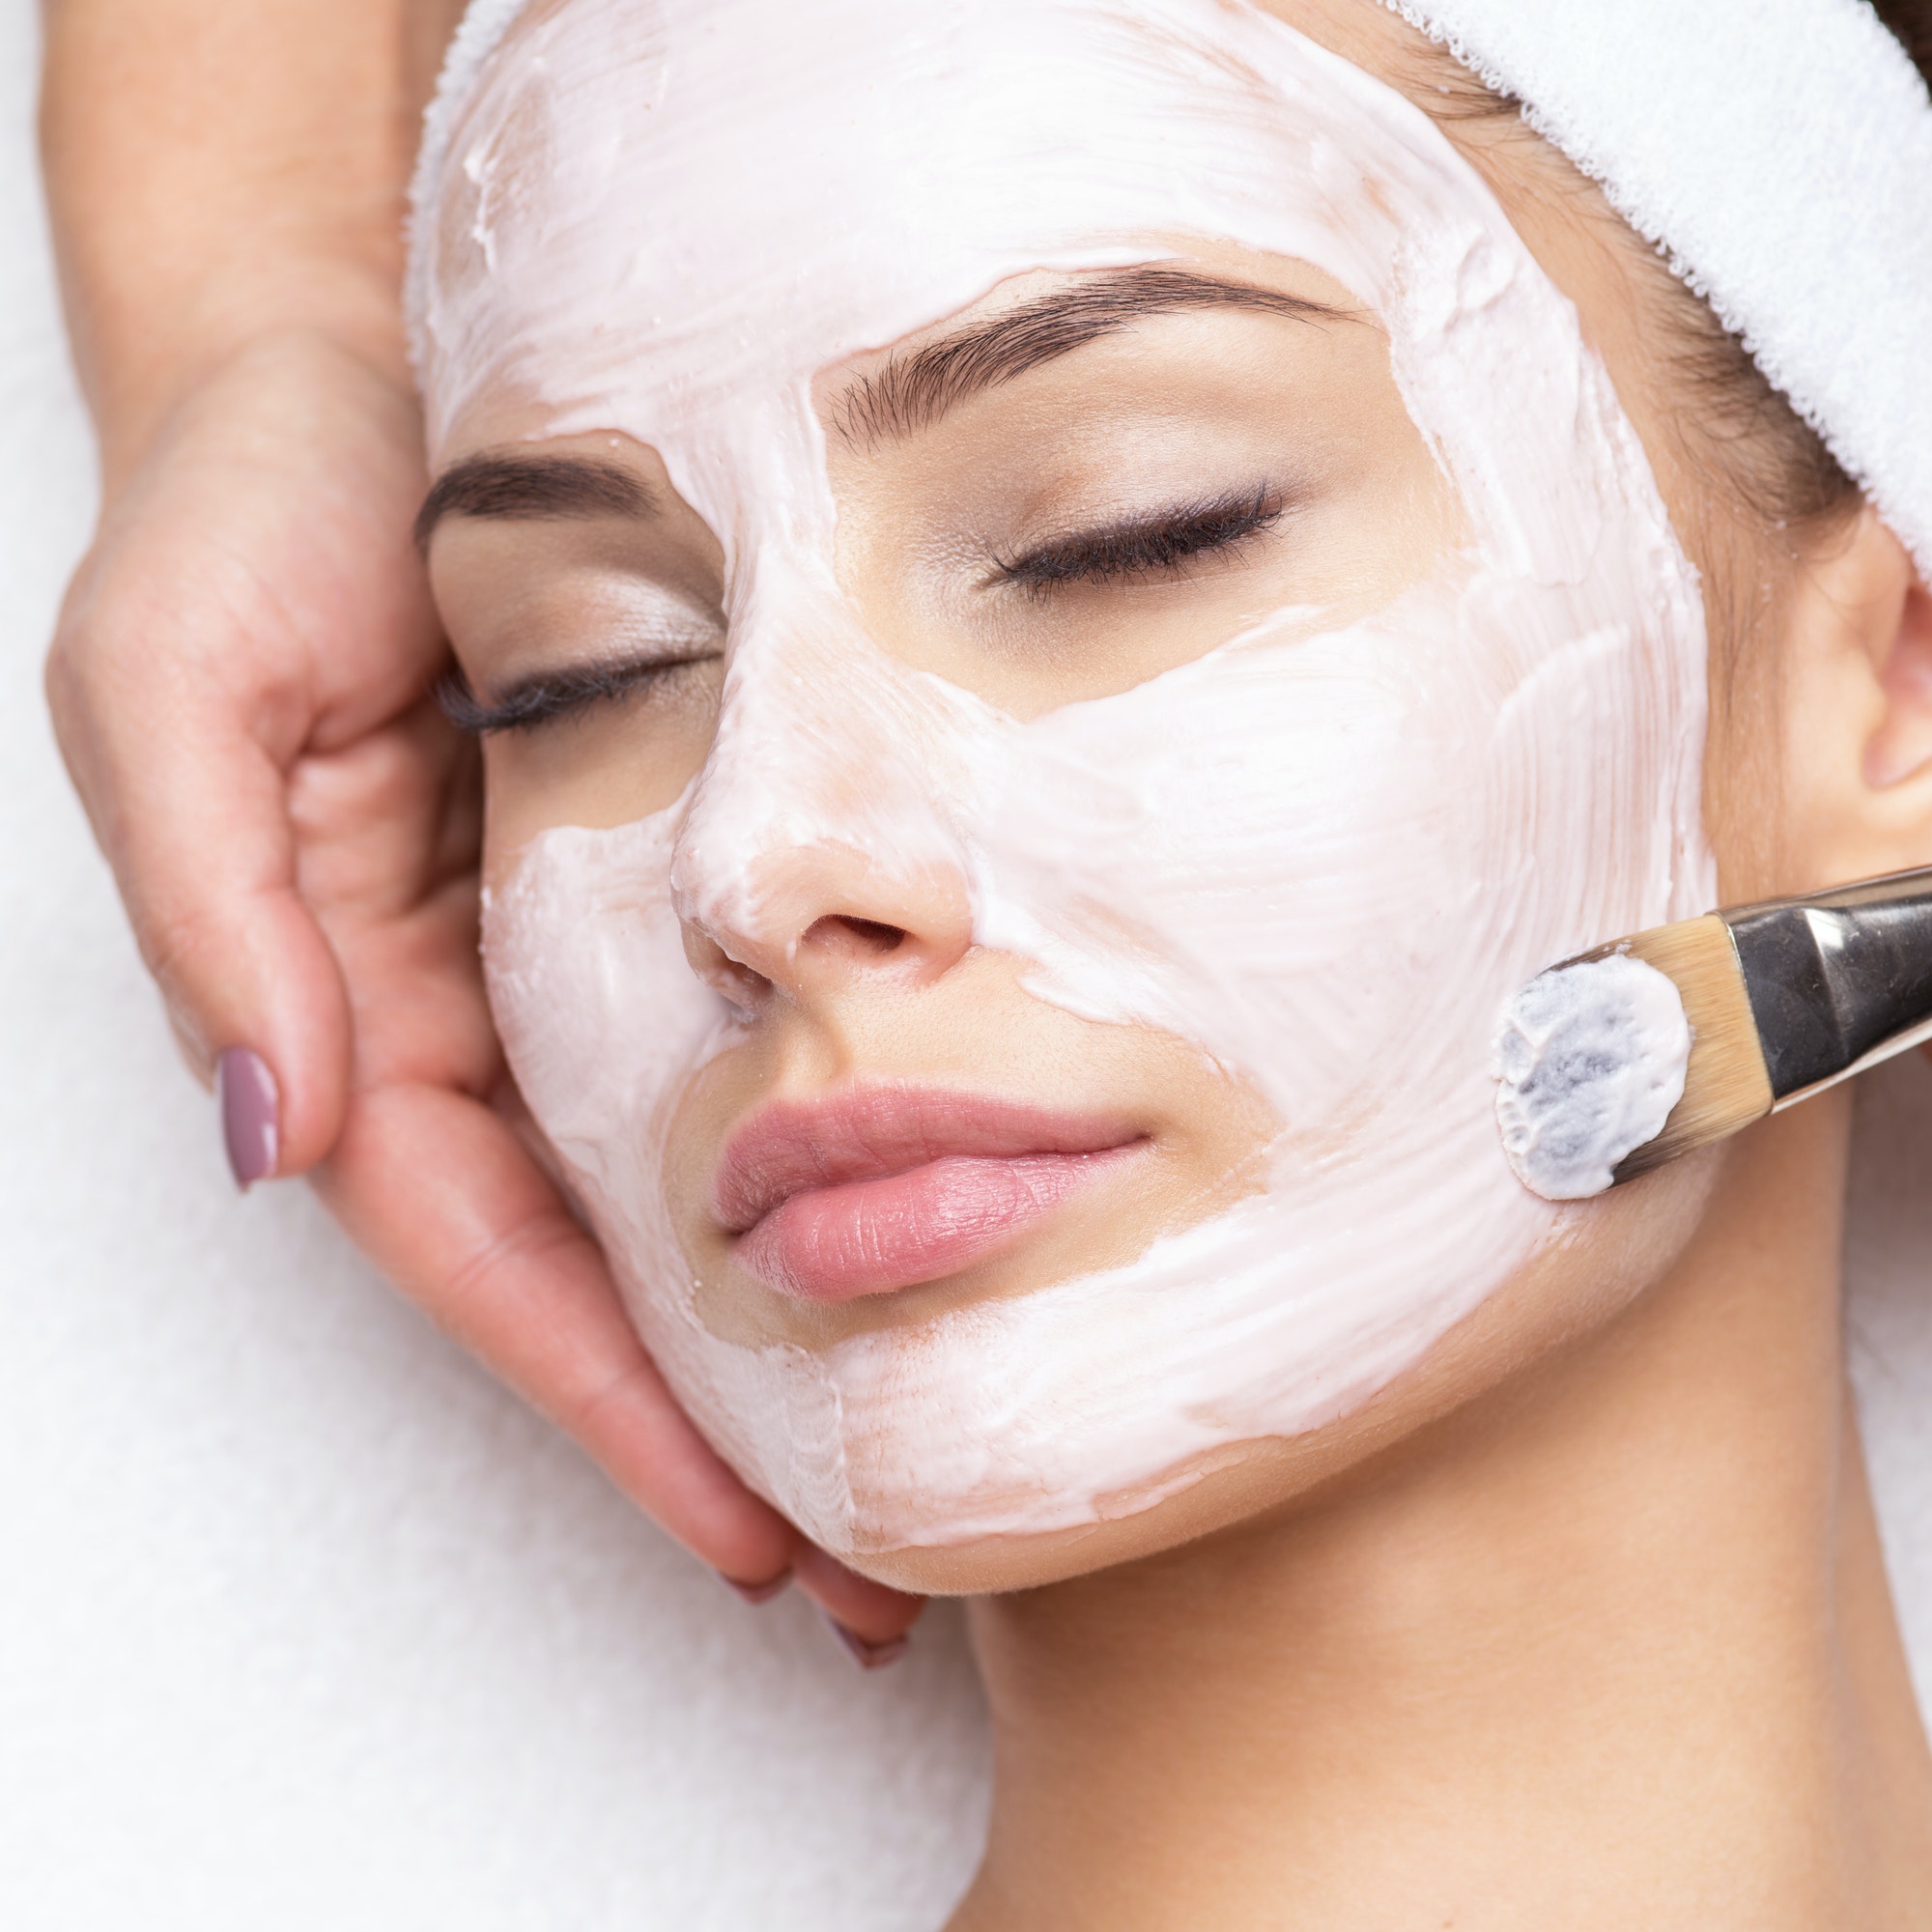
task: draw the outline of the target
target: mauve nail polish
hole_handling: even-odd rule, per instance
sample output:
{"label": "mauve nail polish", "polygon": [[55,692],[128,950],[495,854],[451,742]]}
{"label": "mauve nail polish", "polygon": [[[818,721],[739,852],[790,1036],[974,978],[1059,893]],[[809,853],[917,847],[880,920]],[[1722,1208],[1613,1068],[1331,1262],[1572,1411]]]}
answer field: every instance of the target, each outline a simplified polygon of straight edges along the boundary
{"label": "mauve nail polish", "polygon": [[792,1572],[788,1569],[776,1577],[759,1584],[746,1583],[720,1573],[720,1579],[748,1605],[758,1605],[773,1600],[785,1590],[791,1581]]}
{"label": "mauve nail polish", "polygon": [[910,1646],[910,1637],[905,1635],[879,1642],[868,1641],[826,1613],[825,1623],[860,1668],[869,1671],[883,1668],[896,1662],[905,1655]]}
{"label": "mauve nail polish", "polygon": [[247,1048],[236,1047],[222,1052],[216,1064],[216,1091],[227,1158],[237,1185],[245,1191],[252,1183],[274,1173],[278,1151],[278,1091],[272,1071],[261,1057]]}

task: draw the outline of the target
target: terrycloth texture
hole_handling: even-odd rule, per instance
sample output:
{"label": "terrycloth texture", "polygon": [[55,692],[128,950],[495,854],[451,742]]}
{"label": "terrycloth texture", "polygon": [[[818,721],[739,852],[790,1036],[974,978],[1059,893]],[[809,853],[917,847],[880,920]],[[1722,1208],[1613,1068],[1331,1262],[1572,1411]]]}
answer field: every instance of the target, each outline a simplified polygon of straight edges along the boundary
{"label": "terrycloth texture", "polygon": [[[1452,51],[1491,86],[1523,100],[1526,120],[1604,186],[1612,203],[1713,308],[1880,509],[1932,582],[1932,103],[1917,69],[1863,0],[1384,0]],[[454,42],[425,129],[412,201],[419,217],[440,174],[452,120],[479,70],[527,0],[474,0]],[[412,326],[421,316],[418,250],[410,289]]]}
{"label": "terrycloth texture", "polygon": [[1611,202],[1713,308],[1856,479],[1932,581],[1932,100],[1918,71],[1871,8],[1857,0],[1385,0],[1494,87],[1523,100],[1525,119],[1604,187]]}

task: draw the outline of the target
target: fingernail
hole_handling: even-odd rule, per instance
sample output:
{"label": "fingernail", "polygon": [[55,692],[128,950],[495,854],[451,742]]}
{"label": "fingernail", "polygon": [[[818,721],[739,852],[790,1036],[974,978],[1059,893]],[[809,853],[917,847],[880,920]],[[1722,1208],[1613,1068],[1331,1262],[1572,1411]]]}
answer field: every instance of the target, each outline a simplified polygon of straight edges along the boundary
{"label": "fingernail", "polygon": [[823,1620],[860,1668],[870,1671],[886,1667],[903,1658],[911,1645],[907,1634],[880,1642],[869,1642],[827,1613]]}
{"label": "fingernail", "polygon": [[774,1599],[785,1590],[792,1578],[792,1572],[788,1568],[777,1577],[763,1583],[746,1583],[720,1573],[720,1580],[744,1601],[753,1605],[762,1605]]}
{"label": "fingernail", "polygon": [[216,1089],[226,1155],[237,1186],[242,1190],[275,1172],[278,1151],[278,1088],[269,1065],[259,1055],[244,1047],[233,1047],[220,1054],[216,1066]]}

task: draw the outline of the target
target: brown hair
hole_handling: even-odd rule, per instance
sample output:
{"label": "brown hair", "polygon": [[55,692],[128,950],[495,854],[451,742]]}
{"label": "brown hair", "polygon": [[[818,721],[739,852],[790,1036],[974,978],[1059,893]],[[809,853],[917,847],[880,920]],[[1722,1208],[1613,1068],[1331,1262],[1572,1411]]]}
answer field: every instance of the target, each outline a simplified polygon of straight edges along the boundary
{"label": "brown hair", "polygon": [[[1668,284],[1674,295],[1672,360],[1701,404],[1693,431],[1719,466],[1745,512],[1768,530],[1802,530],[1831,524],[1859,502],[1858,489],[1819,438],[1762,375],[1740,342],[1723,327],[1706,304],[1674,279]],[[1932,0],[1865,0],[1910,54],[1932,85]],[[1450,122],[1517,113],[1520,103],[1492,93],[1460,68],[1459,80],[1435,82],[1435,117]]]}
{"label": "brown hair", "polygon": [[1932,82],[1932,0],[1871,0],[1874,10],[1902,43],[1923,74]]}

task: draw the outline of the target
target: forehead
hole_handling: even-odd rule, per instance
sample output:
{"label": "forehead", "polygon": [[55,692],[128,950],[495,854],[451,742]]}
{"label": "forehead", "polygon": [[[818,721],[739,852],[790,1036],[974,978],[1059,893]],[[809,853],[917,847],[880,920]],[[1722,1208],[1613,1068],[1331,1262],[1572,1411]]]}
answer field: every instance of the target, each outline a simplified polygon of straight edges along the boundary
{"label": "forehead", "polygon": [[1463,167],[1428,121],[1387,88],[1242,0],[547,0],[516,25],[459,118],[426,237],[426,376],[437,442],[481,384],[542,398],[563,429],[609,421],[619,391],[637,412],[639,362],[647,364],[652,421],[621,424],[649,438],[734,394],[789,387],[841,357],[894,342],[974,302],[1001,281],[1035,269],[1075,270],[1157,260],[1165,238],[1193,236],[1307,261],[1384,315],[1419,232],[1436,248],[1476,245]]}

